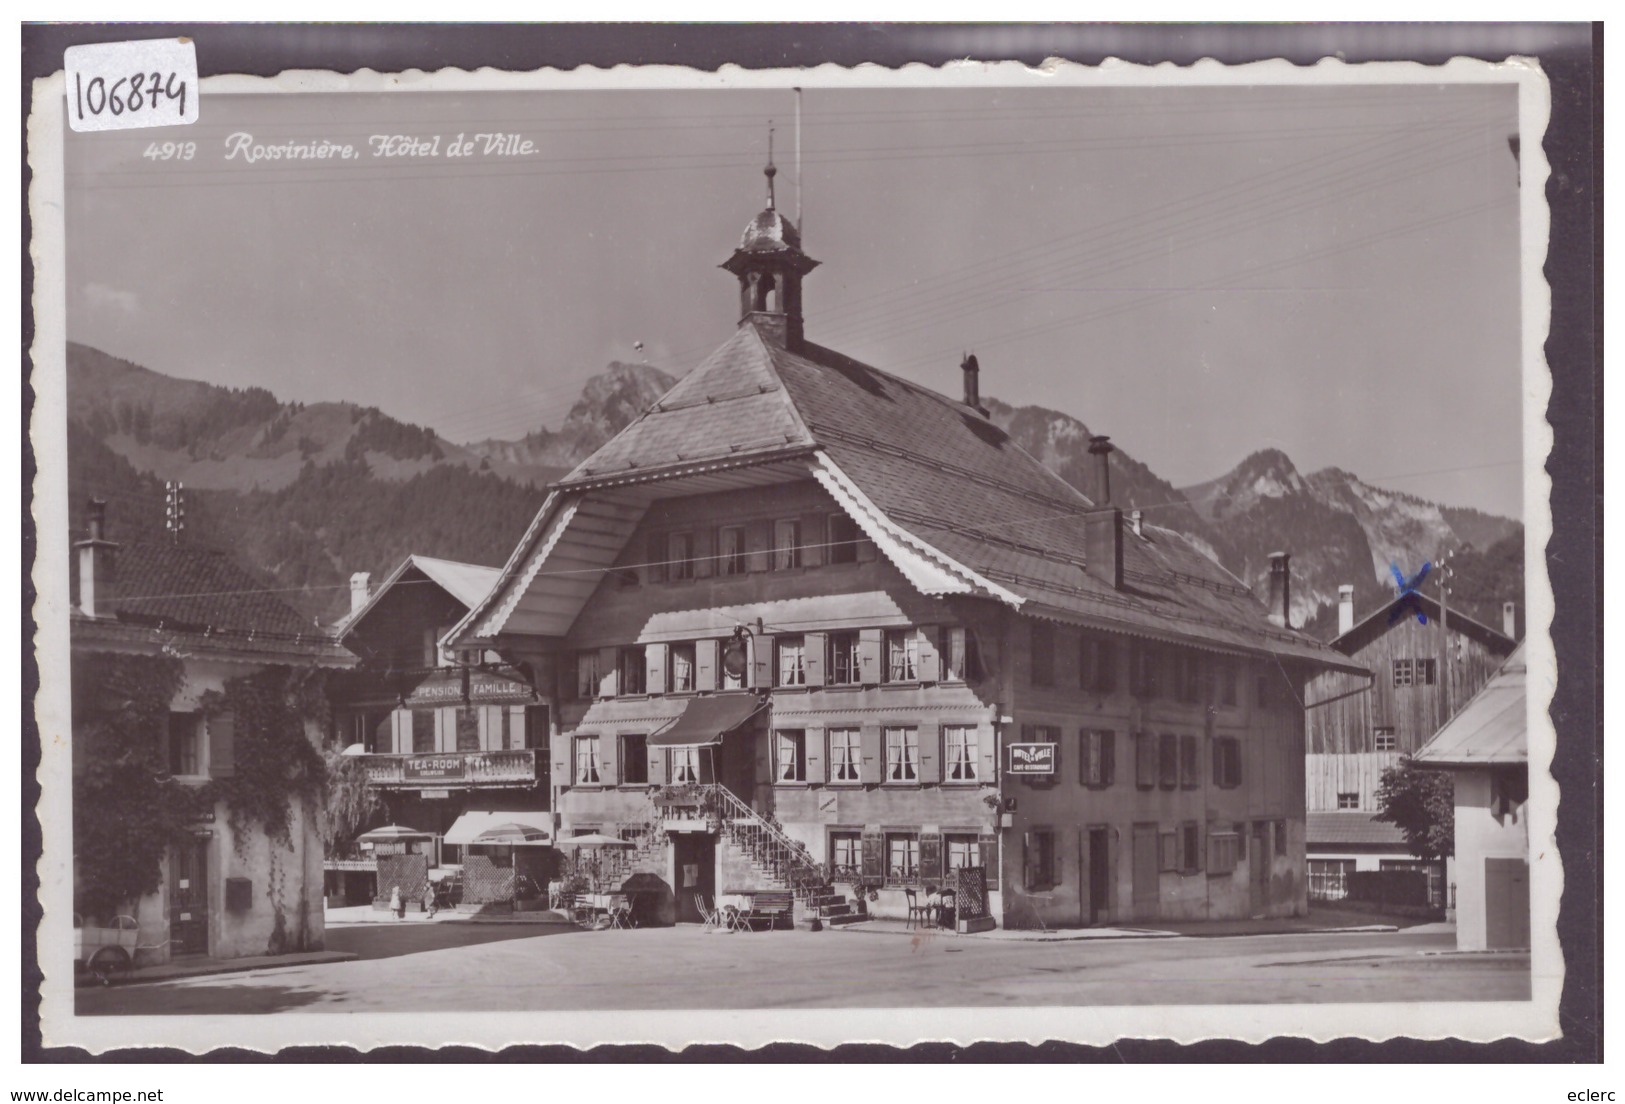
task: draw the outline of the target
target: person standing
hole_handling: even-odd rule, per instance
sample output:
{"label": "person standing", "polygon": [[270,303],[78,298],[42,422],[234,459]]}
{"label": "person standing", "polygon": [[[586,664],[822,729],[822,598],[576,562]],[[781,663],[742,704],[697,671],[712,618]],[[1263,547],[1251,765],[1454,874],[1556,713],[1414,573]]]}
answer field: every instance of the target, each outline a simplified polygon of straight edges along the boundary
{"label": "person standing", "polygon": [[398,920],[403,920],[405,913],[405,903],[399,886],[397,885],[392,888],[390,900],[390,908]]}

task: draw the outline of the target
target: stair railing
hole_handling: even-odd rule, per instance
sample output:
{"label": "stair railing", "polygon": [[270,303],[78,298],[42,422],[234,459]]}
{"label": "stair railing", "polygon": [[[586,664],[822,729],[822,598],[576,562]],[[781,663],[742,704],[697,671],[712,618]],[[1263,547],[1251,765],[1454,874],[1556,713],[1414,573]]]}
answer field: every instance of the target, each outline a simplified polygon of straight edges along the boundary
{"label": "stair railing", "polygon": [[720,784],[712,784],[725,829],[730,839],[746,849],[757,863],[790,888],[796,897],[804,898],[827,883],[824,870],[803,844],[791,838],[777,826],[764,818],[730,790]]}

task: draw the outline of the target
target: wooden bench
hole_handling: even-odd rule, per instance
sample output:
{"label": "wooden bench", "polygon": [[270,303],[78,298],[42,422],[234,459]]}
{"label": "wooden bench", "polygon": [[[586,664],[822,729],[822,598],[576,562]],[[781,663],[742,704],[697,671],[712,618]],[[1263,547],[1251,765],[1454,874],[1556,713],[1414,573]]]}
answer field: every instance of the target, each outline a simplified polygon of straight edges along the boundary
{"label": "wooden bench", "polygon": [[765,922],[769,930],[776,925],[780,917],[789,913],[793,906],[793,894],[788,891],[765,891],[752,894],[750,909],[737,915],[736,924],[754,932],[756,923]]}

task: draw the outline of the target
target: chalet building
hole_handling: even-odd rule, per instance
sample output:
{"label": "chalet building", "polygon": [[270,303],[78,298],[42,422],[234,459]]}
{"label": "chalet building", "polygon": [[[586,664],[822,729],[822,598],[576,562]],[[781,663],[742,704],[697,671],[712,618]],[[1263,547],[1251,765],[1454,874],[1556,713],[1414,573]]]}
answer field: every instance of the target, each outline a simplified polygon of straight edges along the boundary
{"label": "chalet building", "polygon": [[[738,330],[642,416],[556,484],[492,588],[442,643],[454,649],[489,649],[532,670],[547,700],[560,835],[598,832],[632,841],[627,866],[664,893],[663,919],[699,920],[701,905],[740,889],[792,889],[800,914],[862,902],[870,914],[904,916],[910,900],[972,868],[984,873],[987,900],[959,900],[961,917],[1070,925],[1305,912],[1302,689],[1314,672],[1360,665],[1286,627],[1287,557],[1278,557],[1273,616],[1233,577],[1176,534],[1087,499],[1017,446],[980,404],[978,361],[966,357],[958,401],[815,344],[803,335],[802,279],[817,266],[771,198],[722,267],[739,281]],[[1111,445],[1094,443],[1104,473]]]}
{"label": "chalet building", "polygon": [[1526,812],[1528,797],[1528,726],[1525,651],[1521,644],[1489,680],[1414,756],[1419,766],[1449,770],[1454,777],[1454,818],[1457,944],[1460,950],[1526,948],[1530,946],[1529,842]]}
{"label": "chalet building", "polygon": [[[369,783],[381,796],[389,823],[421,834],[328,857],[329,898],[351,904],[387,898],[395,885],[376,882],[379,860],[390,854],[422,854],[423,863],[389,876],[407,879],[402,892],[414,905],[422,899],[423,881],[464,873],[469,847],[482,831],[501,823],[522,823],[545,835],[551,831],[548,712],[525,669],[508,665],[482,649],[442,652],[437,641],[496,583],[498,569],[412,554],[374,590],[366,572],[351,576],[351,611],[337,626],[337,639],[359,659],[356,668],[333,681],[331,690],[339,739],[346,753],[362,757]],[[530,849],[480,848],[467,892],[470,903],[512,901],[514,872],[526,874],[532,887],[546,887],[546,857]]]}
{"label": "chalet building", "polygon": [[[105,502],[91,502],[87,538],[74,543],[70,624],[72,660],[75,803],[94,801],[85,775],[122,767],[198,795],[212,782],[232,781],[245,757],[238,715],[211,700],[233,681],[278,667],[343,669],[355,661],[325,633],[266,589],[266,585],[223,554],[178,543],[113,542],[105,527]],[[312,805],[300,799],[289,803],[286,839],[275,838],[256,820],[235,824],[224,798],[199,806],[162,858],[157,890],[113,907],[111,915],[77,903],[97,896],[78,860],[90,809],[76,807],[75,906],[88,927],[116,926],[118,915],[133,917],[137,927],[135,965],[145,966],[190,956],[231,958],[322,947],[324,935],[321,889],[323,848]],[[137,665],[122,676],[141,683],[178,660],[181,674],[172,698],[143,713],[108,712],[132,692],[119,688],[108,694],[108,673],[133,656]],[[305,725],[313,752],[320,739],[319,715]]]}
{"label": "chalet building", "polygon": [[1398,826],[1374,820],[1382,772],[1417,752],[1464,703],[1481,688],[1516,646],[1514,604],[1504,604],[1501,632],[1455,611],[1443,611],[1436,599],[1418,592],[1399,596],[1356,622],[1351,585],[1340,592],[1339,634],[1329,645],[1371,672],[1369,678],[1331,670],[1314,677],[1307,690],[1308,746],[1306,776],[1311,894],[1320,899],[1338,899],[1345,895],[1347,874],[1356,870],[1413,869],[1428,873],[1433,904],[1446,908],[1450,878],[1444,862],[1425,861],[1411,853]]}

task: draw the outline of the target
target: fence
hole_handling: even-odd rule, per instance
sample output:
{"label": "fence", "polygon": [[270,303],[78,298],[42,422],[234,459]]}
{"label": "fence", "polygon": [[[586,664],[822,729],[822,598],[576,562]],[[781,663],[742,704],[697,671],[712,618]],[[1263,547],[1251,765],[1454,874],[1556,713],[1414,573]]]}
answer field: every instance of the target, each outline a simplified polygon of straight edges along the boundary
{"label": "fence", "polygon": [[1419,870],[1352,871],[1347,878],[1349,900],[1391,906],[1430,906],[1429,881],[1427,873]]}

